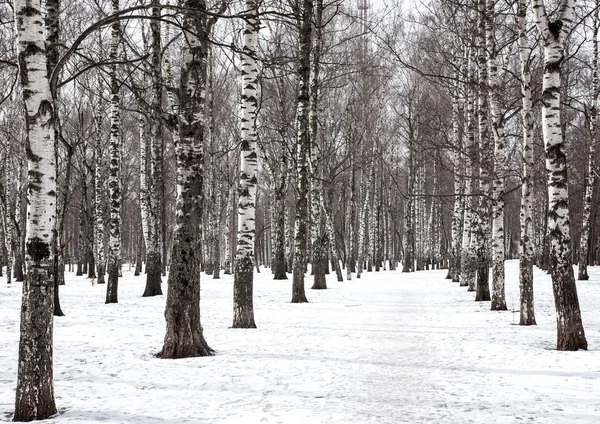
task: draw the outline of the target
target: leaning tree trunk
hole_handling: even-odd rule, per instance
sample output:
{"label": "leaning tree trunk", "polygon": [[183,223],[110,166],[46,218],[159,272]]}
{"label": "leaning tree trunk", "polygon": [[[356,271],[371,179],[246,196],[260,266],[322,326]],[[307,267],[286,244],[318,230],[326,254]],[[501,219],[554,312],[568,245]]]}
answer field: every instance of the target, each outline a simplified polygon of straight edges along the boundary
{"label": "leaning tree trunk", "polygon": [[596,0],[594,13],[592,42],[593,46],[592,63],[592,97],[589,109],[589,120],[590,142],[588,154],[588,165],[585,192],[583,204],[582,231],[581,230],[578,270],[578,280],[588,280],[589,278],[587,271],[590,243],[591,221],[591,214],[593,195],[595,180],[595,175],[597,132],[596,126],[597,114],[598,88],[598,19],[598,9],[600,5],[598,0]]}
{"label": "leaning tree trunk", "polygon": [[295,248],[293,264],[293,278],[292,303],[303,303],[308,302],[305,293],[304,281],[307,261],[308,223],[309,170],[308,157],[310,149],[309,118],[309,107],[310,99],[309,92],[310,60],[313,8],[313,0],[302,0],[301,19],[299,37],[299,59],[297,75],[299,85],[298,90],[296,120],[297,168],[296,216],[295,231]]}
{"label": "leaning tree trunk", "polygon": [[523,147],[522,151],[523,173],[523,180],[521,200],[521,214],[520,258],[519,262],[520,278],[520,325],[536,325],[534,310],[533,269],[534,254],[533,237],[533,177],[535,170],[533,136],[533,108],[530,65],[531,49],[528,45],[526,18],[527,11],[526,0],[519,0],[517,13],[519,37],[518,39],[521,75]]}
{"label": "leaning tree trunk", "polygon": [[162,221],[163,153],[164,148],[162,119],[161,118],[163,80],[162,75],[162,56],[161,37],[159,0],[152,0],[152,18],[150,22],[152,59],[152,92],[150,130],[150,182],[147,194],[148,209],[146,214],[148,231],[148,241],[146,245],[146,285],[142,297],[149,297],[163,294],[161,289],[162,261]]}
{"label": "leaning tree trunk", "polygon": [[[117,78],[117,57],[120,34],[120,25],[118,20],[111,27],[111,36],[110,59],[112,63],[110,67],[110,118],[109,171],[108,184],[109,192],[110,216],[108,224],[109,240],[108,271],[108,279],[105,303],[118,303],[118,284],[121,250],[120,230],[121,224],[121,189],[120,185],[121,157],[120,113],[119,82]],[[112,0],[112,10],[115,14],[119,9],[119,0]]]}
{"label": "leaning tree trunk", "polygon": [[182,60],[179,93],[179,136],[176,140],[177,174],[177,197],[175,221],[165,314],[166,322],[166,332],[162,350],[156,355],[161,358],[181,358],[212,355],[213,351],[205,341],[200,319],[200,252],[197,248],[198,244],[198,230],[202,215],[202,206],[200,201],[202,193],[202,173],[205,112],[204,108],[207,71],[208,35],[210,31],[205,14],[206,6],[204,0],[186,0],[183,4],[183,17],[184,41],[181,54]]}
{"label": "leaning tree trunk", "polygon": [[572,263],[568,192],[567,161],[561,123],[561,65],[564,60],[564,47],[576,17],[574,11],[574,0],[565,0],[555,21],[550,23],[542,0],[532,0],[536,24],[541,35],[543,45],[544,71],[542,91],[542,124],[548,180],[548,223],[550,238],[550,266],[555,302],[557,325],[557,350],[588,349],[582,322]]}
{"label": "leaning tree trunk", "polygon": [[242,77],[240,112],[240,132],[241,137],[238,212],[237,250],[236,255],[234,281],[233,328],[256,328],[254,317],[253,298],[253,266],[255,259],[255,245],[256,229],[255,224],[258,163],[256,150],[257,144],[256,117],[258,106],[258,70],[256,60],[256,56],[258,45],[258,36],[260,24],[258,18],[258,3],[254,0],[246,0],[245,6],[246,10],[245,27],[243,34],[243,48],[241,61]]}
{"label": "leaning tree trunk", "polygon": [[488,53],[487,67],[488,71],[490,111],[492,121],[491,126],[494,138],[494,173],[492,197],[493,201],[492,244],[492,285],[491,310],[506,310],[505,289],[505,276],[504,263],[505,259],[504,200],[505,194],[504,187],[505,183],[504,170],[506,161],[504,123],[504,119],[501,109],[501,93],[502,89],[499,78],[498,71],[496,45],[494,36],[495,4],[494,0],[486,0],[485,5],[486,11],[485,15],[486,19],[485,31],[486,35],[486,49]]}
{"label": "leaning tree trunk", "polygon": [[26,280],[23,285],[17,382],[14,421],[28,421],[46,419],[57,413],[54,399],[53,376],[53,321],[54,271],[56,207],[56,177],[54,115],[54,106],[48,77],[41,1],[15,0],[14,7],[16,24],[17,48],[22,97],[25,104],[26,146],[28,153],[28,182],[26,240]]}

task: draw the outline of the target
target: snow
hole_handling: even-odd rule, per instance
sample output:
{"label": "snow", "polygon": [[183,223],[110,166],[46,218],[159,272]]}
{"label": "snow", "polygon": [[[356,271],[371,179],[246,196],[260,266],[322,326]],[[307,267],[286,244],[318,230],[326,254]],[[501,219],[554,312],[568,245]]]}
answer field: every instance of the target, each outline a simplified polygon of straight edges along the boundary
{"label": "snow", "polygon": [[[329,290],[311,291],[312,278],[306,278],[308,304],[290,304],[292,281],[272,281],[268,269],[255,276],[255,311],[258,330],[232,329],[232,276],[216,280],[202,274],[202,319],[207,341],[218,353],[213,357],[163,361],[152,356],[161,349],[165,326],[163,317],[165,297],[143,298],[144,276],[136,277],[126,270],[119,286],[119,304],[104,305],[106,285],[92,286],[90,281],[67,272],[67,285],[61,288],[61,304],[67,316],[55,319],[55,395],[60,414],[48,423],[220,423],[241,424],[264,423],[391,423],[600,423],[600,267],[589,267],[590,281],[578,283],[583,320],[590,351],[556,352],[556,326],[550,278],[538,269],[535,274],[536,327],[518,327],[518,313],[489,311],[490,302],[474,303],[474,294],[445,279],[446,271],[362,273],[362,278],[337,284],[334,274],[328,276]],[[6,285],[4,276],[0,281],[0,420],[10,420],[14,410],[21,284]],[[507,305],[518,310],[518,261],[507,261]]]}

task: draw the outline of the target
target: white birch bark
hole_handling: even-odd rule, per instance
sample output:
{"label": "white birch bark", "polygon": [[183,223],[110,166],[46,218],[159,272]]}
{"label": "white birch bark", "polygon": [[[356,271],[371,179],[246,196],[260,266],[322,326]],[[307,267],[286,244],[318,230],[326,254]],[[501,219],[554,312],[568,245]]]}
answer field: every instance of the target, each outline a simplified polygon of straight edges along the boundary
{"label": "white birch bark", "polygon": [[495,0],[486,0],[485,26],[489,91],[490,112],[492,123],[491,127],[494,138],[494,174],[492,194],[493,203],[492,226],[492,285],[491,310],[506,310],[504,261],[505,257],[504,210],[505,168],[506,161],[504,119],[501,107],[501,93],[503,89],[500,81],[498,69],[496,44],[494,35],[495,25]]}
{"label": "white birch bark", "polygon": [[97,280],[97,284],[105,284],[105,278],[104,236],[103,195],[102,171],[104,164],[102,152],[102,105],[100,100],[101,96],[102,86],[100,82],[100,78],[98,78],[98,92],[97,100],[93,103],[94,111],[95,141],[95,152],[94,195],[95,199],[94,206],[94,251],[96,256]]}
{"label": "white birch bark", "polygon": [[561,122],[561,65],[564,60],[564,47],[576,20],[574,10],[575,0],[563,0],[560,4],[554,20],[550,21],[542,0],[531,0],[534,18],[542,39],[544,63],[542,94],[542,124],[548,180],[548,229],[550,236],[550,265],[557,316],[557,350],[588,349],[582,322],[572,263],[568,193],[567,160],[565,153]]}
{"label": "white birch bark", "polygon": [[523,179],[521,199],[520,226],[520,259],[519,263],[520,273],[520,325],[535,325],[533,281],[533,263],[534,259],[533,232],[534,223],[532,215],[533,209],[533,176],[535,171],[533,137],[533,106],[531,80],[530,59],[532,50],[529,45],[527,35],[527,0],[519,0],[517,9],[518,39],[521,79],[522,105],[522,122],[523,140],[522,145]]}
{"label": "white birch bark", "polygon": [[53,120],[54,106],[48,77],[41,1],[15,0],[14,7],[16,26],[18,62],[22,96],[25,106],[25,112],[28,158],[28,181],[26,243],[26,280],[23,285],[20,332],[18,371],[14,421],[40,420],[48,418],[56,413],[53,384],[53,328],[54,288],[53,271],[55,250],[56,190],[55,134]]}
{"label": "white birch bark", "polygon": [[467,88],[466,105],[466,123],[465,156],[464,160],[465,166],[464,213],[462,239],[460,286],[469,287],[471,290],[475,284],[476,270],[475,255],[471,243],[473,237],[474,205],[475,180],[474,175],[474,159],[476,151],[475,138],[475,119],[474,106],[475,98],[473,86],[475,78],[474,63],[472,54],[470,51],[468,55],[467,71],[469,84]]}
{"label": "white birch bark", "polygon": [[[110,67],[110,125],[109,160],[109,175],[108,179],[110,214],[108,225],[109,241],[108,270],[108,280],[106,298],[106,303],[118,303],[118,283],[121,255],[121,186],[120,182],[122,147],[121,132],[119,83],[117,79],[117,72],[118,48],[120,37],[120,24],[117,20],[111,27],[110,59],[112,63]],[[119,12],[119,0],[112,0],[112,13]]]}
{"label": "white birch bark", "polygon": [[258,106],[259,87],[256,57],[258,46],[258,36],[260,24],[258,17],[258,3],[254,0],[245,0],[245,26],[243,32],[243,40],[241,64],[240,140],[241,138],[239,184],[237,242],[234,284],[234,309],[233,328],[256,328],[253,306],[253,267],[255,259],[255,245],[256,229],[255,225],[258,158],[256,150],[257,146],[256,117]]}

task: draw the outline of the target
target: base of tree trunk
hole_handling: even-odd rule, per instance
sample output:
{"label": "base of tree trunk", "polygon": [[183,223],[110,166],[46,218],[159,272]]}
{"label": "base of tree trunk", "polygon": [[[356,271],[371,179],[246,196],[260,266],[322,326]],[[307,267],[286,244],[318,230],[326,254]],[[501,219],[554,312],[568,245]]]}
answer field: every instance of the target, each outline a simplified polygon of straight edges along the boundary
{"label": "base of tree trunk", "polygon": [[162,281],[161,278],[161,262],[160,253],[156,252],[152,252],[147,254],[146,279],[146,285],[142,297],[150,297],[159,295],[163,294],[161,286]]}
{"label": "base of tree trunk", "polygon": [[104,265],[98,265],[97,268],[97,279],[96,283],[99,284],[105,284],[105,275],[106,271],[105,270]]}
{"label": "base of tree trunk", "polygon": [[53,319],[52,315],[55,283],[54,276],[47,272],[40,272],[34,269],[28,276],[29,281],[24,284],[23,291],[20,331],[18,374],[16,394],[14,422],[41,420],[49,418],[57,413],[54,396],[52,355],[53,349],[52,335]]}
{"label": "base of tree trunk", "polygon": [[552,280],[557,316],[557,350],[564,351],[575,351],[579,349],[587,350],[587,342],[582,322],[575,280],[571,264],[567,260],[563,268],[553,264]]}
{"label": "base of tree trunk", "polygon": [[252,257],[245,256],[236,260],[236,270],[234,280],[234,314],[232,328],[256,328],[254,317],[253,300],[253,270]]}
{"label": "base of tree trunk", "polygon": [[109,264],[108,269],[108,280],[106,298],[105,304],[113,303],[118,303],[118,288],[119,268],[119,264]]}
{"label": "base of tree trunk", "polygon": [[59,284],[55,283],[54,290],[53,300],[54,306],[54,310],[53,315],[56,316],[60,317],[65,316],[61,308],[59,294]]}
{"label": "base of tree trunk", "polygon": [[589,280],[589,276],[587,272],[587,266],[585,265],[582,266],[581,263],[578,268],[578,278],[576,278],[580,281],[585,281]]}
{"label": "base of tree trunk", "polygon": [[193,304],[187,300],[186,305],[180,305],[176,308],[168,308],[165,312],[167,320],[167,329],[162,350],[155,357],[166,359],[174,359],[210,356],[214,355],[214,350],[209,347],[203,336],[203,330],[200,324],[199,313],[199,306]]}
{"label": "base of tree trunk", "polygon": [[475,301],[489,301],[491,300],[489,284],[489,269],[486,265],[479,268],[477,272],[476,294]]}

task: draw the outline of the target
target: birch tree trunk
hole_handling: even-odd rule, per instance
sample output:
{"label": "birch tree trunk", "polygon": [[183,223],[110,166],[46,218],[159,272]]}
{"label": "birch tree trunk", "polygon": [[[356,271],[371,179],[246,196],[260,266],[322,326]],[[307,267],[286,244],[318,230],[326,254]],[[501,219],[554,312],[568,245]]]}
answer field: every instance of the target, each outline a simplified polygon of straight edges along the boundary
{"label": "birch tree trunk", "polygon": [[453,155],[454,173],[454,199],[451,229],[451,251],[449,272],[447,278],[451,278],[453,282],[459,282],[461,269],[461,249],[462,235],[461,231],[463,211],[463,198],[462,196],[463,180],[462,154],[461,156],[462,145],[460,136],[459,117],[459,86],[456,82],[452,99],[452,122],[453,128],[452,135],[452,139],[454,151]]}
{"label": "birch tree trunk", "polygon": [[95,139],[95,162],[94,185],[95,206],[94,215],[94,241],[96,258],[97,276],[97,284],[105,284],[105,268],[104,245],[103,187],[102,180],[102,171],[104,164],[102,153],[102,108],[100,99],[101,97],[102,85],[98,77],[98,98],[94,105],[94,122],[96,134]]}
{"label": "birch tree trunk", "polygon": [[530,64],[531,50],[528,44],[527,33],[527,0],[519,0],[517,13],[519,54],[521,75],[522,109],[521,115],[522,119],[523,143],[522,153],[523,171],[523,181],[521,198],[520,229],[520,259],[519,263],[520,299],[520,325],[536,325],[534,310],[533,269],[534,254],[533,237],[533,177],[535,170],[533,136],[534,125],[533,120],[533,107]]}
{"label": "birch tree trunk", "polygon": [[233,328],[256,328],[253,305],[253,268],[255,257],[255,247],[256,227],[255,217],[256,213],[257,169],[257,146],[256,117],[258,106],[258,70],[256,60],[256,54],[258,46],[258,35],[260,24],[258,18],[258,3],[254,0],[245,0],[245,27],[243,33],[243,42],[241,62],[241,75],[240,132],[241,139],[239,184],[237,246],[234,281]]}
{"label": "birch tree trunk", "polygon": [[274,280],[287,280],[286,270],[285,245],[285,200],[287,189],[287,158],[284,152],[282,152],[282,158],[277,179],[273,178],[275,186],[274,191],[274,205],[272,213],[273,239],[273,260],[272,264],[274,276]]}
{"label": "birch tree trunk", "polygon": [[557,350],[588,349],[582,322],[572,263],[568,193],[567,160],[565,153],[561,122],[561,65],[564,59],[564,46],[576,19],[574,11],[574,0],[562,0],[555,21],[550,21],[542,0],[532,0],[535,22],[541,35],[543,47],[544,67],[542,94],[542,124],[548,180],[548,223],[550,238],[550,266],[557,318]]}
{"label": "birch tree trunk", "polygon": [[307,258],[308,224],[309,168],[308,157],[310,149],[309,118],[309,105],[310,101],[309,88],[311,40],[312,34],[313,0],[301,0],[301,15],[299,37],[299,60],[297,73],[298,85],[296,120],[297,168],[297,177],[295,237],[295,248],[293,266],[293,284],[292,303],[303,303],[308,302],[305,295],[304,276],[306,270]]}
{"label": "birch tree trunk", "polygon": [[15,0],[14,6],[21,94],[25,104],[26,140],[28,163],[28,185],[26,237],[26,280],[23,285],[20,332],[18,369],[14,421],[28,421],[46,419],[56,414],[53,383],[53,323],[54,271],[56,208],[56,190],[55,133],[53,125],[54,107],[48,76],[41,1]]}
{"label": "birch tree trunk", "polygon": [[204,0],[184,0],[182,13],[184,40],[182,44],[182,63],[179,92],[179,136],[175,145],[177,161],[177,196],[175,222],[165,315],[166,321],[166,332],[163,347],[157,356],[161,358],[181,358],[212,355],[213,351],[205,341],[200,319],[200,272],[199,265],[201,253],[198,249],[198,230],[202,215],[202,205],[200,201],[202,193],[202,171],[205,116],[205,96],[207,73],[208,38],[210,27],[205,16],[206,6]]}
{"label": "birch tree trunk", "polygon": [[313,257],[312,266],[314,279],[311,289],[327,289],[325,272],[327,265],[325,242],[325,236],[321,230],[321,221],[322,211],[320,197],[323,191],[322,176],[322,166],[319,166],[319,160],[317,156],[318,108],[320,85],[319,79],[322,44],[322,22],[323,0],[316,0],[314,22],[314,41],[310,95],[310,109],[309,113],[310,127],[310,139],[311,197],[311,238]]}
{"label": "birch tree trunk", "polygon": [[478,216],[476,221],[474,243],[474,249],[476,257],[477,276],[475,301],[490,301],[489,278],[489,246],[488,237],[491,205],[489,201],[490,187],[489,181],[490,177],[490,140],[488,116],[489,105],[488,101],[486,48],[485,43],[485,0],[478,0],[478,31],[476,36],[478,71],[478,122],[479,144],[479,186],[480,192],[477,211]]}
{"label": "birch tree trunk", "polygon": [[161,282],[161,276],[163,268],[162,259],[163,219],[163,161],[164,140],[163,135],[163,128],[161,116],[162,104],[162,87],[163,83],[162,72],[162,51],[160,19],[161,15],[159,0],[152,0],[152,18],[150,22],[151,38],[151,76],[152,80],[151,99],[151,110],[149,126],[150,130],[150,182],[147,193],[147,199],[148,207],[146,211],[148,236],[146,247],[146,285],[142,297],[148,297],[162,295]]}
{"label": "birch tree trunk", "polygon": [[465,199],[463,224],[462,241],[460,285],[471,289],[475,286],[476,270],[476,261],[475,254],[472,247],[473,229],[475,216],[474,205],[474,197],[476,182],[474,176],[475,172],[474,161],[476,153],[475,137],[474,90],[472,86],[474,82],[474,62],[471,54],[469,52],[467,65],[469,86],[467,88],[467,111],[466,123],[467,127],[466,131],[465,156],[465,186],[464,195]]}
{"label": "birch tree trunk", "polygon": [[486,0],[485,26],[489,91],[490,111],[492,122],[491,126],[494,138],[494,174],[492,198],[494,202],[493,206],[492,237],[492,285],[491,310],[507,310],[505,296],[505,272],[504,268],[505,250],[504,211],[505,165],[506,161],[504,119],[501,109],[501,95],[502,89],[498,74],[497,53],[494,34],[495,26],[495,0]]}
{"label": "birch tree trunk", "polygon": [[589,107],[589,121],[590,143],[588,153],[588,160],[587,175],[583,205],[582,229],[580,237],[580,243],[578,267],[578,280],[588,280],[589,278],[587,271],[590,243],[591,221],[591,212],[593,201],[593,195],[595,180],[596,148],[597,138],[597,130],[596,126],[597,116],[598,86],[598,31],[599,27],[598,18],[598,10],[600,6],[600,1],[596,0],[593,22],[593,32],[592,43],[593,47],[592,60],[592,86],[591,90],[592,96]]}
{"label": "birch tree trunk", "polygon": [[[120,21],[115,21],[111,26],[111,34],[110,59],[111,63],[110,68],[110,118],[109,171],[108,185],[109,191],[110,216],[108,224],[109,242],[108,269],[108,282],[105,303],[118,303],[118,283],[121,254],[121,203],[122,203],[120,182],[121,160],[121,135],[119,83],[116,76],[117,68],[116,62],[118,58],[118,47],[120,36]],[[112,0],[112,13],[119,12],[119,0]]]}

